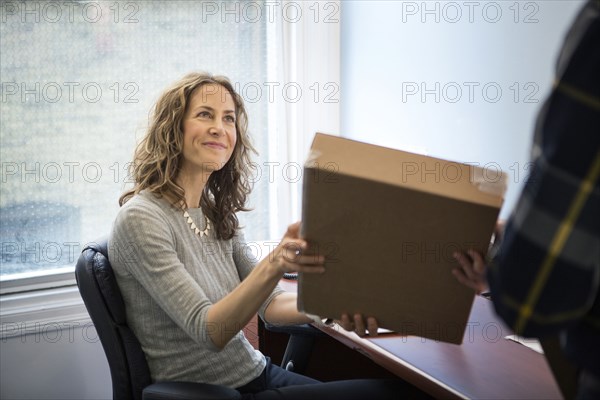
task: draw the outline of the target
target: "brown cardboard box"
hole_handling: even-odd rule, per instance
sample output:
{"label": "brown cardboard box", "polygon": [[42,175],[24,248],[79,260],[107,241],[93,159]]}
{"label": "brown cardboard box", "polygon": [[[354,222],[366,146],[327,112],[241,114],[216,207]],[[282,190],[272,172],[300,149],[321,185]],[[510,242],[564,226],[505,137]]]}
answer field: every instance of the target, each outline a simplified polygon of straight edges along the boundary
{"label": "brown cardboard box", "polygon": [[339,318],[342,313],[358,313],[376,317],[380,326],[400,333],[458,344],[462,342],[474,295],[473,291],[457,282],[450,269],[458,265],[452,256],[454,251],[473,248],[486,253],[504,195],[506,176],[499,171],[486,170],[468,165],[410,153],[317,133],[304,172],[302,234],[326,259],[326,273],[319,275],[299,274],[298,305],[300,310],[325,317]]}

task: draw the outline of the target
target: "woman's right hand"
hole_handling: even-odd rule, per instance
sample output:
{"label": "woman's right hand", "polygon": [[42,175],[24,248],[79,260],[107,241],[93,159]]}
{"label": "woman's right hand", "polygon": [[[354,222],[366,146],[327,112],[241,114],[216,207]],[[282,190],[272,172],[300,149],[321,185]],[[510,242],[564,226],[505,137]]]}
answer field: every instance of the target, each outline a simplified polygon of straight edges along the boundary
{"label": "woman's right hand", "polygon": [[368,334],[370,336],[378,336],[378,324],[376,318],[370,317],[365,318],[362,314],[356,313],[352,317],[348,314],[343,314],[340,320],[335,321],[346,330],[349,331],[353,331],[357,334],[362,337]]}
{"label": "woman's right hand", "polygon": [[289,226],[283,238],[280,243],[268,256],[268,260],[271,265],[276,268],[280,274],[288,272],[319,273],[325,272],[324,264],[325,260],[324,256],[312,252],[306,241],[299,237],[301,222],[297,222]]}

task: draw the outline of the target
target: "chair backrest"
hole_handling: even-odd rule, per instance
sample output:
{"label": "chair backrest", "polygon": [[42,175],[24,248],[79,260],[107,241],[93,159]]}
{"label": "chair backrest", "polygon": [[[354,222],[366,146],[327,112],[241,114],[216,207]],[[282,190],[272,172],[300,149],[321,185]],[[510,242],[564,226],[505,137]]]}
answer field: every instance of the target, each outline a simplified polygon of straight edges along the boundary
{"label": "chair backrest", "polygon": [[141,399],[143,389],[152,383],[147,362],[138,340],[126,323],[125,306],[111,266],[108,258],[107,239],[103,238],[95,243],[90,243],[83,249],[76,266],[76,278],[80,293],[96,329],[109,363],[112,381],[113,393],[113,399]]}

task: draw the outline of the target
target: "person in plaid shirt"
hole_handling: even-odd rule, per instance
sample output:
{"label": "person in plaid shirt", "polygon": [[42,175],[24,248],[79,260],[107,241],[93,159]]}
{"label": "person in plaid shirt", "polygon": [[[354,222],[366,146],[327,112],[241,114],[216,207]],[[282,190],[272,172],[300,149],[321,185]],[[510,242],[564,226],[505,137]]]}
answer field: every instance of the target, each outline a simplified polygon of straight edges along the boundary
{"label": "person in plaid shirt", "polygon": [[460,266],[453,271],[458,280],[480,292],[489,286],[496,311],[517,334],[529,337],[560,336],[563,351],[580,368],[577,398],[600,398],[600,299],[598,295],[600,278],[600,1],[596,0],[585,4],[567,35],[556,66],[556,80],[552,92],[538,115],[532,153],[533,169],[501,238],[490,249],[488,268],[482,256],[472,250],[455,254]]}

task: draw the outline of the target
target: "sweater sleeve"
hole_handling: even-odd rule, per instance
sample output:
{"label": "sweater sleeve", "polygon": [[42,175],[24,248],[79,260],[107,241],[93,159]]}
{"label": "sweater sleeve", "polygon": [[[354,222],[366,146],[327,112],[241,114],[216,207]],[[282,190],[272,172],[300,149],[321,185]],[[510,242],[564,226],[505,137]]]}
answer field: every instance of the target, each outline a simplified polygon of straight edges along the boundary
{"label": "sweater sleeve", "polygon": [[207,315],[211,303],[203,290],[188,272],[176,253],[176,237],[168,222],[168,218],[160,208],[149,205],[130,204],[124,207],[116,219],[111,240],[110,256],[113,263],[122,267],[121,273],[129,274],[140,283],[153,299],[167,314],[171,319],[195,341],[212,351],[219,351],[210,338]]}
{"label": "sweater sleeve", "polygon": [[[241,280],[245,279],[250,273],[258,261],[254,255],[253,256],[252,248],[245,240],[243,232],[239,231],[233,238],[233,253],[234,261],[238,271]],[[258,314],[263,321],[265,321],[264,312],[272,300],[278,295],[285,291],[277,285],[259,309]]]}

